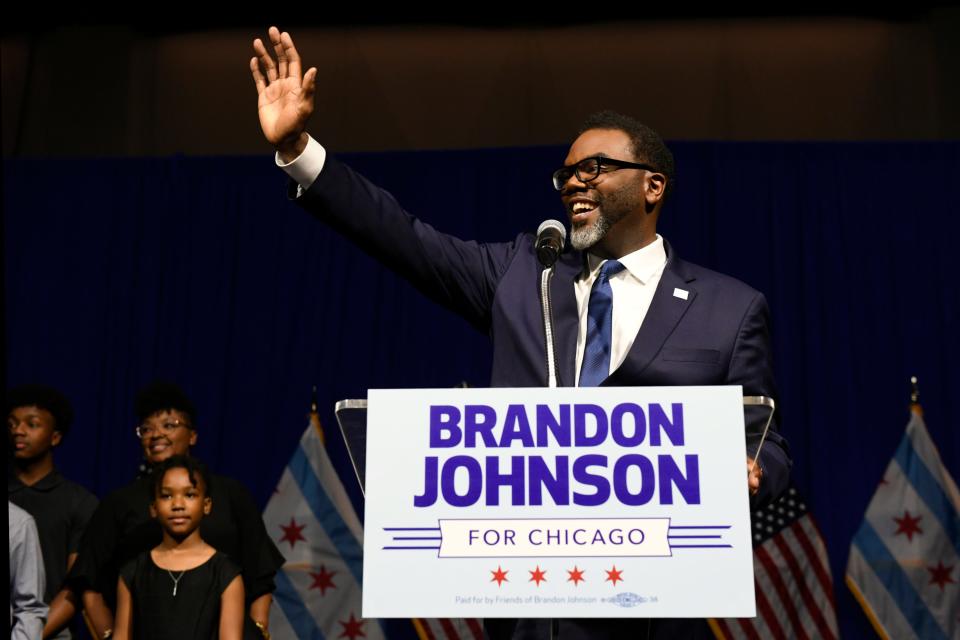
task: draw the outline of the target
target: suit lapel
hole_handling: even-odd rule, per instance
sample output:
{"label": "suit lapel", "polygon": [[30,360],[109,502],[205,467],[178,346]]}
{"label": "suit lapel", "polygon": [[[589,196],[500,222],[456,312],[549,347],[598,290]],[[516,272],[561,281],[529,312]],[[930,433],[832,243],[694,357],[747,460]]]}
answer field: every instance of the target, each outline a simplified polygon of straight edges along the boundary
{"label": "suit lapel", "polygon": [[579,318],[575,294],[575,281],[582,271],[583,265],[583,254],[576,251],[569,251],[563,254],[555,266],[555,272],[551,281],[551,302],[553,306],[554,329],[558,366],[559,386],[575,386],[575,369],[576,347],[579,328]]}
{"label": "suit lapel", "polygon": [[[628,386],[636,383],[642,373],[649,365],[696,298],[697,292],[689,285],[695,278],[687,273],[684,263],[675,257],[667,244],[668,260],[650,306],[628,354],[621,366],[608,377],[602,384],[606,386]],[[683,298],[681,292],[686,292],[686,299]]]}

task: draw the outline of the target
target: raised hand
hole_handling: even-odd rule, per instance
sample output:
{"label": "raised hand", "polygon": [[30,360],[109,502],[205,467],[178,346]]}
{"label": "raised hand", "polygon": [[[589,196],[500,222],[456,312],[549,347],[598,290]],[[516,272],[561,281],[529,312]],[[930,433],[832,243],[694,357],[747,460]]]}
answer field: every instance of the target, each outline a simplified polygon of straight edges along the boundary
{"label": "raised hand", "polygon": [[271,26],[267,32],[276,57],[275,61],[259,38],[254,40],[253,47],[256,54],[250,61],[250,68],[258,93],[258,111],[260,123],[266,139],[275,146],[284,160],[291,160],[300,154],[306,145],[307,137],[305,131],[307,122],[313,111],[316,71],[314,66],[301,76],[301,60],[290,35]]}

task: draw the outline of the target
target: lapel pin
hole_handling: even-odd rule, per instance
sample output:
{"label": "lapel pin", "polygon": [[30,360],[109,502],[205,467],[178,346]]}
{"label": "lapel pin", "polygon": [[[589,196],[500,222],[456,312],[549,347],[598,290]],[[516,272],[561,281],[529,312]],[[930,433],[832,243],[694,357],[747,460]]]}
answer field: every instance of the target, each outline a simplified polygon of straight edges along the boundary
{"label": "lapel pin", "polygon": [[688,300],[689,291],[678,288],[675,288],[673,292],[673,296],[679,298],[683,300]]}

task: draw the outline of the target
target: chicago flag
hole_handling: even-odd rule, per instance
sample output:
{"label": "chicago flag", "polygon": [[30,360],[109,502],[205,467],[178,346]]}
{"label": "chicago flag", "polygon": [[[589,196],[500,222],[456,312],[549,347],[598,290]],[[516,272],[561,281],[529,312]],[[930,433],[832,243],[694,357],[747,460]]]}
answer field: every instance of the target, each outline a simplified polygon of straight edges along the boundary
{"label": "chicago flag", "polygon": [[266,528],[287,560],[277,575],[270,629],[273,637],[280,640],[336,638],[382,640],[385,634],[378,621],[361,619],[362,548],[362,528],[348,497],[329,459],[321,439],[319,422],[313,417],[284,472],[264,514]]}
{"label": "chicago flag", "polygon": [[906,432],[867,509],[864,520],[852,542],[846,577],[847,584],[867,614],[878,634],[885,638],[960,639],[960,494],[954,481],[946,470],[918,412],[914,412],[907,426]]}

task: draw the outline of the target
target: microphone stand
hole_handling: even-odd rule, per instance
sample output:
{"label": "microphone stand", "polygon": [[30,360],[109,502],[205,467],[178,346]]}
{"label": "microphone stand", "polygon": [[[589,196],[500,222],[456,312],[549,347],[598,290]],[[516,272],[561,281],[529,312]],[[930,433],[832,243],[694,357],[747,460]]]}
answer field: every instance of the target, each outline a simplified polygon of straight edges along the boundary
{"label": "microphone stand", "polygon": [[546,342],[546,353],[548,380],[548,387],[553,388],[558,387],[557,376],[557,366],[555,342],[555,336],[553,330],[553,316],[550,295],[550,283],[554,273],[554,269],[552,265],[548,268],[544,268],[541,273],[541,303]]}
{"label": "microphone stand", "polygon": [[[555,336],[553,330],[553,317],[550,293],[550,285],[554,272],[555,257],[548,259],[538,255],[538,259],[545,265],[541,273],[541,281],[540,285],[541,305],[545,335],[545,339],[548,380],[548,387],[553,388],[558,387]],[[549,640],[557,640],[559,636],[559,621],[552,618],[548,620],[549,628]]]}

